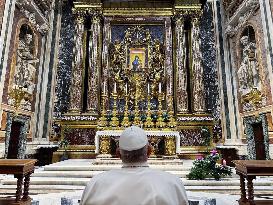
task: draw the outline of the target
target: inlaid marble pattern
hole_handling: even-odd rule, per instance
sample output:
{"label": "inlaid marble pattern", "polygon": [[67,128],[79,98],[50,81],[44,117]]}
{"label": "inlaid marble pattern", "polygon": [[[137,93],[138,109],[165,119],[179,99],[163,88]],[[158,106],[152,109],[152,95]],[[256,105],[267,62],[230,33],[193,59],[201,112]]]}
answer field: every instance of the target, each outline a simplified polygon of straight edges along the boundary
{"label": "inlaid marble pattern", "polygon": [[95,145],[95,139],[96,129],[90,128],[69,128],[64,130],[64,138],[68,140],[69,141],[69,145]]}
{"label": "inlaid marble pattern", "polygon": [[180,137],[180,146],[200,146],[205,145],[205,140],[203,136],[202,137],[201,129],[187,129],[179,131]]}

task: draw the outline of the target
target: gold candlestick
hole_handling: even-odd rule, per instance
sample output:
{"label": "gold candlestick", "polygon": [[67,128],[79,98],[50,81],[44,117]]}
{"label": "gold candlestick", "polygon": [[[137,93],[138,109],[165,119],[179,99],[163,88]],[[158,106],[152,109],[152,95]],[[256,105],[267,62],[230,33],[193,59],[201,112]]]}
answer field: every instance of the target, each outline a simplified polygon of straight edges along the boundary
{"label": "gold candlestick", "polygon": [[105,127],[107,127],[107,123],[108,125],[106,115],[105,104],[107,96],[107,95],[104,94],[100,96],[102,96],[102,108],[101,117],[99,119],[98,125],[98,129],[100,129],[100,130],[104,128]]}
{"label": "gold candlestick", "polygon": [[117,116],[117,98],[118,96],[116,92],[115,92],[112,94],[114,103],[113,107],[113,111],[112,112],[113,116],[110,122],[110,127],[111,125],[112,129],[114,129],[118,127],[119,127],[119,120]]}
{"label": "gold candlestick", "polygon": [[174,117],[174,112],[172,108],[174,107],[172,106],[173,100],[173,96],[170,94],[168,95],[169,101],[171,104],[172,105],[168,106],[169,110],[168,115],[169,113],[169,121],[168,126],[171,128],[175,128],[177,125],[176,121]]}
{"label": "gold candlestick", "polygon": [[123,120],[121,124],[123,127],[127,127],[130,126],[129,116],[128,105],[128,96],[126,93],[125,100],[125,105],[124,116]]}
{"label": "gold candlestick", "polygon": [[148,96],[148,101],[147,110],[147,114],[146,123],[145,121],[144,125],[146,128],[150,128],[154,127],[154,123],[152,122],[151,113],[151,97],[149,93]]}
{"label": "gold candlestick", "polygon": [[158,104],[159,102],[158,111],[158,118],[156,123],[156,127],[161,128],[165,127],[165,123],[162,116],[163,113],[162,108],[162,103],[164,94],[163,93],[159,93],[158,98]]}

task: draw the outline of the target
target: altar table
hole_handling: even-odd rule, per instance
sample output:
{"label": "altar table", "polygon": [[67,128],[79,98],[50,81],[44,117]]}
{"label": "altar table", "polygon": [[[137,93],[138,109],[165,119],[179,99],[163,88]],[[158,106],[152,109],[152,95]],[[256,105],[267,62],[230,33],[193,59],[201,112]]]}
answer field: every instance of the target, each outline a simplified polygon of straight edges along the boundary
{"label": "altar table", "polygon": [[[0,198],[0,204],[6,205],[26,205],[31,204],[31,200],[29,196],[29,190],[30,176],[34,171],[34,164],[35,164],[37,160],[29,159],[0,159],[0,174],[13,174],[16,179],[17,177],[17,184],[16,195],[15,199],[13,198]],[[21,199],[22,193],[22,189],[23,181],[24,179],[24,189],[23,196]]]}
{"label": "altar table", "polygon": [[[256,179],[256,176],[273,176],[273,160],[234,160],[233,163],[235,164],[236,172],[240,177],[240,179],[241,197],[239,201],[239,205],[250,205],[269,204],[273,204],[273,202],[267,200],[266,202],[262,201],[254,201],[253,179]],[[248,197],[249,198],[246,198],[245,179],[246,178],[247,179]]]}
{"label": "altar table", "polygon": [[[157,131],[147,130],[145,131],[149,139],[154,136],[157,137],[161,137],[165,139],[167,139],[174,138],[175,142],[174,141],[175,150],[173,154],[174,155],[178,153],[180,153],[180,137],[179,132],[175,131]],[[101,153],[100,150],[101,145],[102,141],[99,139],[104,138],[119,137],[123,131],[124,130],[106,130],[102,131],[97,131],[95,137],[96,152],[97,154]],[[168,146],[172,143],[171,140],[166,140],[164,144]],[[168,154],[166,155],[170,155],[172,154]]]}

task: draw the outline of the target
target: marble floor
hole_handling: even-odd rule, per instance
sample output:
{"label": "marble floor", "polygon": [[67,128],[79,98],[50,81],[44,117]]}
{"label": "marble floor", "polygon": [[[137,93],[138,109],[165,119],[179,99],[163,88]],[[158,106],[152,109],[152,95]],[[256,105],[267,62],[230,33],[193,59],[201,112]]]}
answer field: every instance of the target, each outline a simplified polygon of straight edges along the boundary
{"label": "marble floor", "polygon": [[[30,195],[33,199],[33,205],[77,205],[81,197],[82,192],[87,182],[95,175],[111,169],[117,169],[121,167],[121,161],[118,159],[98,159],[94,160],[88,159],[72,159],[41,167],[36,167],[35,172],[31,177],[30,191]],[[235,173],[230,177],[217,181],[210,179],[200,181],[196,180],[189,180],[185,178],[192,166],[192,160],[174,160],[150,159],[148,162],[151,168],[167,171],[180,177],[184,184],[191,202],[198,201],[197,204],[216,205],[232,205],[238,204],[237,200],[239,199],[240,191],[239,177]],[[255,192],[260,197],[273,197],[273,178],[267,177],[258,177],[254,182]],[[14,195],[16,187],[16,180],[10,175],[0,175],[0,197]]]}

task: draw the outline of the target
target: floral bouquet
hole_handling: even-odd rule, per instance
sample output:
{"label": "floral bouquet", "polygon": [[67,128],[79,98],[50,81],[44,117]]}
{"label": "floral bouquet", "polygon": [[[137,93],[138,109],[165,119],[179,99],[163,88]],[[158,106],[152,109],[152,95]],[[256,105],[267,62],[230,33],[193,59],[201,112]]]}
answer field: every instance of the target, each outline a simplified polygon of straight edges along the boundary
{"label": "floral bouquet", "polygon": [[[204,158],[201,156],[196,159],[193,163],[193,167],[191,168],[190,172],[187,176],[188,179],[193,180],[202,180],[206,178],[213,178],[216,180],[220,180],[222,176],[223,177],[227,176],[231,176],[232,172],[231,168],[228,166],[226,166],[226,163],[221,164],[217,164],[217,161],[221,160],[221,156],[215,149],[211,151],[209,155],[208,155]],[[222,161],[225,162],[225,160]]]}

